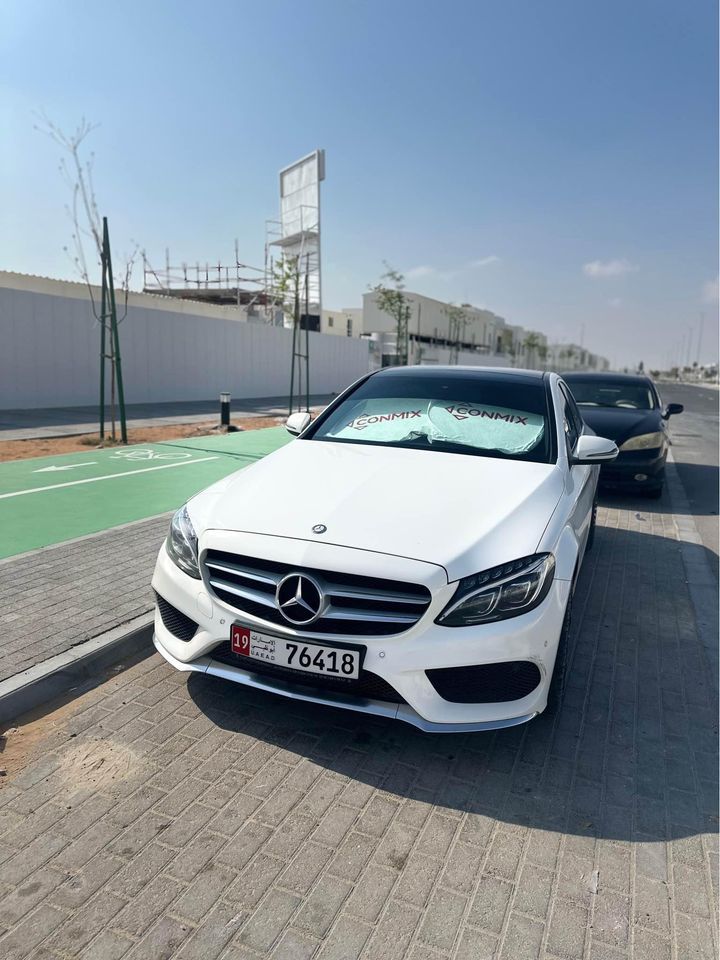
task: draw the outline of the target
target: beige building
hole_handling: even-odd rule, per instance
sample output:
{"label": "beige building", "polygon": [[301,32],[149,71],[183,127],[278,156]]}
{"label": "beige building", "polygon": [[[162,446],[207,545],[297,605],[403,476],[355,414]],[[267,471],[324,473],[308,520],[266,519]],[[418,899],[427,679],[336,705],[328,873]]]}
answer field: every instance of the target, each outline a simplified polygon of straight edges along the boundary
{"label": "beige building", "polygon": [[[460,307],[411,291],[404,291],[409,309],[408,322],[409,362],[425,364],[458,363],[540,369],[570,370],[575,369],[604,370],[609,368],[608,360],[574,344],[549,345],[545,333],[512,324],[491,311],[463,303]],[[343,336],[362,337],[370,340],[373,366],[391,364],[397,354],[395,319],[379,308],[376,293],[370,292],[363,295],[363,307],[322,311],[321,332]]]}
{"label": "beige building", "polygon": [[573,343],[554,344],[549,348],[548,367],[559,372],[568,371],[588,371],[601,372],[609,370],[610,364],[606,358],[595,354],[583,347]]}
{"label": "beige building", "polygon": [[362,308],[345,308],[338,310],[322,310],[320,332],[325,334],[353,337],[360,337],[363,332],[362,320],[363,312]]}

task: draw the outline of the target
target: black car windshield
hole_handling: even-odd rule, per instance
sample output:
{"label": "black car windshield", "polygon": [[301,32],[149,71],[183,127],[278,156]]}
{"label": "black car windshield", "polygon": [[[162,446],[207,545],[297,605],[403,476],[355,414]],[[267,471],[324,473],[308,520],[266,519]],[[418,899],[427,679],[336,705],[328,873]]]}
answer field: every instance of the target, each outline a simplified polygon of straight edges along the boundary
{"label": "black car windshield", "polygon": [[538,462],[551,462],[552,446],[545,387],[541,377],[535,382],[520,379],[484,377],[480,374],[459,374],[439,372],[423,374],[381,374],[368,378],[306,434],[307,439],[401,447]]}
{"label": "black car windshield", "polygon": [[647,410],[653,409],[656,405],[654,393],[650,385],[636,381],[584,379],[573,378],[567,382],[578,405],[620,408],[624,409]]}

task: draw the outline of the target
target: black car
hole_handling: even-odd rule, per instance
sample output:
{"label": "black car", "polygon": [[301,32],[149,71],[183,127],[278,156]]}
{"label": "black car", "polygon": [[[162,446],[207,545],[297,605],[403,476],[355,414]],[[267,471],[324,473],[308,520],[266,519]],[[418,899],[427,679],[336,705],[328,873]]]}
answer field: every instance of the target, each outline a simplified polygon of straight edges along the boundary
{"label": "black car", "polygon": [[606,373],[584,373],[578,372],[563,375],[581,411],[584,421],[599,435],[614,440],[620,451],[616,461],[602,466],[599,482],[604,486],[641,492],[650,497],[660,497],[663,489],[666,458],[669,445],[667,422],[670,416],[683,412],[683,405],[675,403],[663,406],[654,383],[647,376]]}

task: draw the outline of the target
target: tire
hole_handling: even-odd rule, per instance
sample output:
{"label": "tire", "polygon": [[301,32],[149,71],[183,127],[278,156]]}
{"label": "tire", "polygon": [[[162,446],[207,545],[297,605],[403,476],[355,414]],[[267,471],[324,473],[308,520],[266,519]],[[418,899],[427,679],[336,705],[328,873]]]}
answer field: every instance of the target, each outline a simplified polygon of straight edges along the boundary
{"label": "tire", "polygon": [[566,608],[548,695],[547,710],[552,713],[556,713],[560,710],[564,696],[567,676],[569,649],[569,637],[572,619],[572,601],[573,595],[571,591]]}
{"label": "tire", "polygon": [[660,499],[663,493],[664,485],[661,484],[660,486],[646,490],[644,495],[649,499]]}
{"label": "tire", "polygon": [[594,500],[592,510],[591,522],[586,545],[586,551],[590,551],[593,546],[595,537],[597,516],[597,508],[598,510],[597,500]]}

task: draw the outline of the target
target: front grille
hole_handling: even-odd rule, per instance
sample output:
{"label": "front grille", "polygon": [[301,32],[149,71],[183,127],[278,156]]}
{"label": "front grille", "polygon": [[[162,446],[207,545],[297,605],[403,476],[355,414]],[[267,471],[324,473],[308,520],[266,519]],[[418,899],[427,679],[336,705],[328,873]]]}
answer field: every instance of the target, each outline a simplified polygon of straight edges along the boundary
{"label": "front grille", "polygon": [[431,669],[426,671],[427,676],[437,693],[445,700],[455,703],[499,703],[522,699],[533,691],[540,682],[541,674],[536,664],[527,661],[508,662],[452,668]]}
{"label": "front grille", "polygon": [[176,638],[182,641],[189,641],[194,635],[198,627],[197,623],[176,608],[156,592],[156,600],[163,624]]}
{"label": "front grille", "polygon": [[[430,591],[421,585],[292,565],[211,550],[207,550],[204,561],[209,584],[216,596],[242,614],[249,614],[270,624],[293,627],[296,631],[317,635],[360,636],[384,636],[398,634],[412,627],[426,611],[431,599]],[[305,628],[285,619],[276,606],[275,594],[279,582],[289,573],[309,574],[319,583],[327,599],[323,616]]]}
{"label": "front grille", "polygon": [[346,679],[309,674],[267,662],[251,660],[232,651],[230,641],[225,641],[208,654],[216,662],[239,667],[250,672],[281,680],[290,685],[296,685],[307,693],[314,691],[321,695],[327,691],[393,703],[405,703],[404,698],[389,684],[383,679],[370,671],[361,669],[359,679]]}

